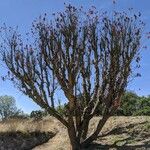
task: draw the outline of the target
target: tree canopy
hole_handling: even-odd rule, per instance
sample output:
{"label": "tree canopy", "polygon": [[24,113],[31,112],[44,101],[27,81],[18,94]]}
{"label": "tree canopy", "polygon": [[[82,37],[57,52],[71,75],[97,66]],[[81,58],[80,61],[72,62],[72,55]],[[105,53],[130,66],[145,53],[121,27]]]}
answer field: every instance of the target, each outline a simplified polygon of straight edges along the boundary
{"label": "tree canopy", "polygon": [[10,117],[19,115],[21,113],[21,109],[20,111],[16,106],[16,102],[14,98],[10,96],[4,95],[6,96],[0,96],[0,119],[5,120],[3,119],[8,119]]}

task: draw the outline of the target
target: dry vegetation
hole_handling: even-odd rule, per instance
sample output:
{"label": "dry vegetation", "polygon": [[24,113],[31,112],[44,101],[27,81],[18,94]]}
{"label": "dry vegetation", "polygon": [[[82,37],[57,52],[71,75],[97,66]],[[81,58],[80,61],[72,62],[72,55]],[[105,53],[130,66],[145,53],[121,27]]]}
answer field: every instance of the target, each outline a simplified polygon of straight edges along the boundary
{"label": "dry vegetation", "polygon": [[[150,117],[142,116],[138,117],[111,117],[106,124],[101,133],[98,139],[88,150],[109,149],[114,149],[112,150],[119,149],[133,150],[138,149],[150,149]],[[1,135],[0,138],[4,138],[5,135],[7,138],[6,141],[9,142],[10,135],[11,137],[17,140],[17,136],[15,136],[14,137],[15,132],[16,134],[20,133],[24,135],[28,135],[32,133],[43,133],[47,132],[51,133],[55,133],[56,134],[52,139],[50,135],[46,140],[35,144],[37,145],[42,144],[40,146],[36,146],[33,150],[69,150],[69,141],[66,129],[64,126],[55,119],[51,117],[47,117],[40,121],[28,120],[12,120],[6,121],[0,124]],[[91,121],[90,126],[90,132],[94,129],[98,120],[96,117]],[[16,148],[12,148],[12,150],[22,150]],[[27,137],[31,139],[31,135]],[[6,134],[3,134],[7,132],[7,137]],[[41,143],[47,142],[44,144]],[[2,150],[2,146],[0,149]],[[39,139],[40,137],[37,136]],[[32,141],[33,143],[33,138]]]}
{"label": "dry vegetation", "polygon": [[[16,119],[10,119],[12,120],[5,121],[0,123],[0,150],[30,150],[35,147],[35,146],[40,145],[46,142],[51,138],[54,137],[56,132],[54,127],[50,126],[50,120],[35,121],[30,119],[31,120],[24,119],[20,120]],[[48,126],[53,129],[53,133],[49,128],[46,129]]]}

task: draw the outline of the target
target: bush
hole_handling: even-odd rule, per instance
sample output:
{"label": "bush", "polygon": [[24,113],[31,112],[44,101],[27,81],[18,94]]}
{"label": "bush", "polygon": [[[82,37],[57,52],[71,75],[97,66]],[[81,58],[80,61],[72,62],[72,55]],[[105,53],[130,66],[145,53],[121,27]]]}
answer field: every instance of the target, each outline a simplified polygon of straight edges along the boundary
{"label": "bush", "polygon": [[30,115],[30,118],[33,118],[35,120],[41,120],[45,115],[46,117],[47,113],[46,111],[36,110],[37,111],[32,111]]}
{"label": "bush", "polygon": [[144,107],[143,109],[139,110],[136,111],[134,115],[136,116],[140,116],[145,115],[150,116],[150,107],[148,106]]}
{"label": "bush", "polygon": [[60,115],[65,116],[67,116],[67,105],[65,104],[63,105],[59,105],[56,109]]}
{"label": "bush", "polygon": [[123,96],[121,100],[121,104],[119,109],[117,110],[116,114],[119,115],[127,116],[131,116],[135,113],[133,112],[136,112],[138,106],[137,102],[141,99],[140,98],[136,93],[130,92],[126,92]]}

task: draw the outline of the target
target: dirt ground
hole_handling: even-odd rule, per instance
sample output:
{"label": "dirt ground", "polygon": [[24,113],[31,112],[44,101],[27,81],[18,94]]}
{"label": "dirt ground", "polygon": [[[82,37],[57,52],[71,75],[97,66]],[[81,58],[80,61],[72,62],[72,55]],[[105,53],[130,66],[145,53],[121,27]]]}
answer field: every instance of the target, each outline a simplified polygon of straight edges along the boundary
{"label": "dirt ground", "polygon": [[[103,129],[99,136],[99,137],[92,146],[86,150],[150,150],[150,116],[140,116],[138,117],[111,117],[106,124]],[[55,119],[51,117],[47,117],[40,121],[28,120],[21,120],[11,121],[3,123],[0,123],[0,133],[8,133],[12,132],[17,133],[19,132],[27,134],[27,133],[40,132],[38,133],[47,132],[53,133],[56,135],[52,137],[49,137],[49,140],[43,140],[43,144],[39,143],[36,144],[40,146],[36,146],[33,150],[68,150],[70,149],[68,136],[67,133],[66,129],[60,122]],[[100,118],[96,117],[91,120],[89,134],[93,132],[99,119]],[[11,148],[13,149],[9,148],[9,150],[19,150],[14,147]],[[28,143],[28,145],[32,145],[28,142],[32,142],[33,141],[27,139]],[[17,137],[14,137],[14,138],[16,142]],[[0,146],[0,150],[2,150],[1,145]],[[19,149],[21,150],[25,150],[26,149]],[[8,137],[6,140],[8,141]]]}
{"label": "dirt ground", "polygon": [[[142,116],[138,117],[111,117],[106,124],[102,131],[102,132],[97,140],[88,150],[150,150],[150,117]],[[46,143],[36,147],[32,150],[68,150],[70,149],[69,145],[69,141],[66,130],[63,126],[56,121],[55,123],[56,123],[55,129],[58,132],[55,137],[51,139]],[[90,127],[90,131],[91,133],[94,129],[98,120],[98,117],[96,117],[91,121]]]}

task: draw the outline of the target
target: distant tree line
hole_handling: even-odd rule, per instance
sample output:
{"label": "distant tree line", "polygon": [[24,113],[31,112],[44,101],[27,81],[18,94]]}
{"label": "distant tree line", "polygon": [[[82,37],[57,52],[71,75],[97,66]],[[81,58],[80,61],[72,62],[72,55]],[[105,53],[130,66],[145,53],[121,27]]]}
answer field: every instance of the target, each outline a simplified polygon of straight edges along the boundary
{"label": "distant tree line", "polygon": [[[135,93],[131,91],[127,91],[122,97],[121,103],[119,108],[118,109],[115,114],[117,116],[141,116],[143,115],[150,116],[150,95],[148,96],[139,96]],[[40,110],[35,110],[37,111],[32,111],[30,115],[30,118],[34,118],[36,120],[43,119],[41,118],[49,114],[48,113],[44,111]],[[60,102],[58,107],[57,105],[57,110],[61,115],[66,116],[67,116],[68,112],[67,113],[68,108],[68,104],[61,104]],[[82,101],[82,95],[78,95],[78,106],[83,112],[84,107],[84,103]],[[97,109],[96,116],[102,115],[103,111],[103,106],[102,106]]]}
{"label": "distant tree line", "polygon": [[33,111],[29,114],[24,113],[21,109],[17,108],[16,103],[16,101],[14,97],[6,95],[2,95],[4,96],[0,96],[0,119],[1,121],[5,121],[11,119],[27,119],[31,118],[35,120],[35,121],[39,120],[48,115],[48,113],[46,111],[42,110],[35,110]]}
{"label": "distant tree line", "polygon": [[136,93],[132,92],[126,92],[122,98],[121,105],[122,106],[118,109],[117,114],[118,115],[131,116],[146,115],[150,115],[150,96],[138,96]]}
{"label": "distant tree line", "polygon": [[[144,115],[148,115],[149,117],[150,113],[150,96],[138,96],[136,93],[129,91],[127,92],[123,95],[120,107],[116,112],[115,115],[120,116],[133,116]],[[65,116],[66,114],[67,116],[67,106],[69,105],[65,104],[63,105],[59,105],[57,108],[58,112]],[[78,103],[80,103],[79,106],[82,111],[83,111],[84,107],[84,103],[82,103],[82,96],[79,96]],[[102,114],[103,112],[103,108],[102,106],[98,108],[96,114],[97,116]]]}
{"label": "distant tree line", "polygon": [[[115,114],[117,116],[140,116],[145,115],[150,116],[150,96],[138,96],[136,93],[129,91],[123,95],[120,107]],[[35,120],[39,120],[48,115],[48,114],[46,111],[42,110],[35,110],[30,113],[30,115],[25,114],[22,110],[17,108],[15,99],[13,97],[5,95],[6,96],[0,96],[0,119],[2,120],[6,120],[12,118],[24,119],[31,118]],[[67,112],[68,106],[67,104],[63,104],[63,105],[59,103],[59,106],[57,106],[57,110],[61,115],[66,116],[67,116]],[[78,105],[80,108],[82,112],[84,108],[84,104],[82,101],[82,95],[79,95],[78,98]],[[102,106],[97,109],[96,116],[102,115],[103,111],[103,107]]]}

